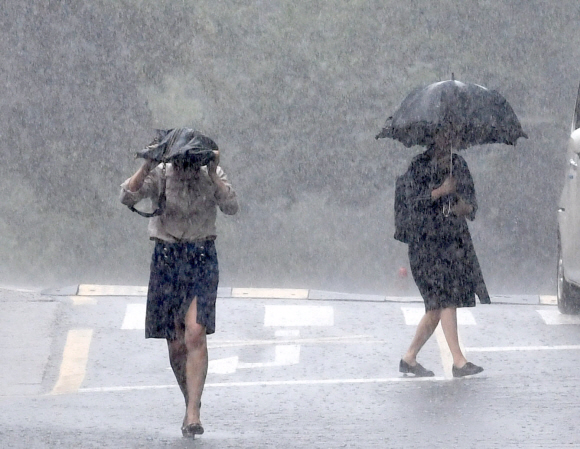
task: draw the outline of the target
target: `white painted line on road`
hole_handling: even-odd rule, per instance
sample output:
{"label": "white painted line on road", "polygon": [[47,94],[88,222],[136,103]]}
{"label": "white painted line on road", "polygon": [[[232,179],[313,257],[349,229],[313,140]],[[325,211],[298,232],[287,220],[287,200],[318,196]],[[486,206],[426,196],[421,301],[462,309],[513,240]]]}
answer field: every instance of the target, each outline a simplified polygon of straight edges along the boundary
{"label": "white painted line on road", "polygon": [[332,306],[311,306],[289,305],[266,305],[265,309],[264,326],[268,327],[279,326],[295,327],[304,326],[334,326],[334,310]]}
{"label": "white painted line on road", "polygon": [[63,359],[60,368],[59,378],[50,394],[55,395],[78,392],[85,376],[89,350],[93,332],[93,329],[75,329],[68,332],[63,354]]}
{"label": "white painted line on road", "polygon": [[248,369],[268,367],[275,367],[295,365],[299,363],[300,355],[300,345],[279,345],[275,347],[275,360],[271,362],[244,363],[240,362],[238,364],[238,369]]}
{"label": "white painted line on road", "polygon": [[[418,325],[425,313],[425,309],[422,307],[400,307],[404,315],[405,323],[408,325]],[[475,319],[472,313],[468,310],[464,308],[457,308],[457,317],[458,325],[476,325]]]}
{"label": "white painted line on road", "polygon": [[275,335],[275,337],[280,338],[294,337],[298,337],[301,331],[297,330],[293,330],[279,329],[281,330],[276,330]]}
{"label": "white painted line on road", "polygon": [[[433,382],[448,381],[450,380],[443,377],[404,377],[382,378],[337,379],[287,380],[289,381],[261,381],[239,382],[206,383],[204,388],[237,387],[273,386],[312,385],[326,385],[349,384],[395,383]],[[158,389],[177,388],[177,385],[154,385],[150,386],[136,386],[86,388],[77,390],[80,393],[120,392]]]}
{"label": "white painted line on road", "polygon": [[233,374],[239,369],[249,369],[269,367],[275,367],[295,365],[299,363],[300,355],[300,345],[277,345],[275,348],[275,358],[273,362],[248,363],[240,362],[238,356],[229,357],[218,359],[210,360],[208,364],[208,373],[215,374]]}
{"label": "white painted line on road", "polygon": [[465,308],[458,308],[457,311],[457,321],[458,325],[476,325],[476,321],[471,311]]}
{"label": "white painted line on road", "polygon": [[246,298],[244,297],[260,299],[258,298],[277,299],[308,299],[308,289],[291,289],[269,288],[232,288],[231,295],[234,298]]}
{"label": "white painted line on road", "polygon": [[299,380],[277,381],[234,382],[222,383],[209,383],[204,386],[207,387],[237,387],[260,386],[273,386],[296,385],[321,385],[328,384],[332,385],[339,384],[358,384],[381,383],[414,382],[442,381],[447,380],[443,377],[434,377],[426,378],[407,376],[409,377],[379,378],[340,379]]}
{"label": "white painted line on road", "polygon": [[435,331],[436,338],[440,352],[440,356],[446,379],[453,378],[452,373],[453,358],[450,350],[448,346],[440,323],[439,323]]}
{"label": "white painted line on road", "polygon": [[236,372],[238,365],[239,356],[232,356],[234,357],[221,358],[223,359],[210,360],[208,364],[208,373],[213,374],[232,374]]}
{"label": "white painted line on road", "polygon": [[80,296],[146,296],[148,288],[145,286],[133,286],[111,285],[102,285],[80,284],[78,290],[77,295]]}
{"label": "white painted line on road", "polygon": [[465,348],[465,352],[492,352],[515,351],[538,351],[547,350],[545,351],[554,350],[580,350],[580,345],[559,345],[555,346],[524,346],[502,347],[469,347]]}
{"label": "white painted line on road", "polygon": [[341,344],[350,343],[355,344],[386,343],[391,341],[389,340],[370,340],[371,336],[367,335],[354,335],[350,336],[330,337],[296,339],[286,340],[208,340],[208,349],[250,346],[272,345],[289,344],[331,344],[336,343]]}
{"label": "white painted line on road", "polygon": [[425,313],[425,309],[420,307],[401,307],[404,317],[406,325],[418,325],[420,321],[423,317]]}
{"label": "white painted line on road", "polygon": [[145,326],[146,304],[131,303],[133,304],[127,304],[124,319],[122,324],[121,329],[126,330],[143,330]]}
{"label": "white painted line on road", "polygon": [[580,324],[580,316],[574,315],[566,315],[562,314],[557,310],[536,310],[540,315],[546,324],[551,325],[559,325],[576,324]]}

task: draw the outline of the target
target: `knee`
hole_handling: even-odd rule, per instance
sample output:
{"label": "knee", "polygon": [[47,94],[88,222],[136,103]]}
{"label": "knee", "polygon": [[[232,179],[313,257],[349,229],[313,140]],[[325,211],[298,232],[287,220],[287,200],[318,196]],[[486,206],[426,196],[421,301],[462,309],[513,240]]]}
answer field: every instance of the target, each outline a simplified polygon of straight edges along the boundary
{"label": "knee", "polygon": [[173,340],[167,340],[170,357],[180,357],[186,355],[187,349],[183,335],[181,337]]}
{"label": "knee", "polygon": [[436,326],[439,322],[441,317],[441,310],[437,309],[438,310],[431,310],[426,312],[426,315],[431,324]]}
{"label": "knee", "polygon": [[191,326],[187,326],[185,332],[185,345],[189,351],[197,349],[203,349],[206,345],[206,336],[205,327],[200,325],[196,323],[196,324]]}

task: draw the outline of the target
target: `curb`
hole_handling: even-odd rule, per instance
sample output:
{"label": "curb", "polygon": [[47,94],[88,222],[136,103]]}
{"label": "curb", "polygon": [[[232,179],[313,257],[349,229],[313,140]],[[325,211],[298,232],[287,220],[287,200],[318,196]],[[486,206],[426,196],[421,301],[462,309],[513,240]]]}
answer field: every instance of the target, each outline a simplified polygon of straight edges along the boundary
{"label": "curb", "polygon": [[[302,289],[268,288],[242,288],[218,287],[218,298],[276,299],[315,300],[382,302],[413,303],[423,303],[422,297],[417,296],[394,296],[359,294],[318,290]],[[42,290],[41,295],[56,296],[137,296],[142,297],[147,295],[147,286],[101,285],[85,284]],[[557,305],[556,296],[546,295],[491,295],[492,304],[543,305]]]}

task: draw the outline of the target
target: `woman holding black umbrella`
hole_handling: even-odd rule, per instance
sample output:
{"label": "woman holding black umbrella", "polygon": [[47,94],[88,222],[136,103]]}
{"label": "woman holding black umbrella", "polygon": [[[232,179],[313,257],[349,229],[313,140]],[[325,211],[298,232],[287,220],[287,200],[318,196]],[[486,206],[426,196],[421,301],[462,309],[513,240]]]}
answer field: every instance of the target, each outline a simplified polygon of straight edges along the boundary
{"label": "woman holding black umbrella", "polygon": [[[185,438],[205,433],[200,420],[201,397],[208,368],[207,334],[215,333],[215,311],[219,274],[217,254],[215,247],[217,209],[228,215],[234,215],[238,209],[236,194],[219,164],[219,150],[214,141],[196,131],[186,128],[160,131],[157,139],[137,156],[147,159],[140,169],[121,185],[121,202],[140,214],[150,217],[149,236],[155,243],[152,259],[147,299],[145,330],[145,338],[162,338],[167,340],[170,363],[186,403],[186,410],[181,429]],[[154,213],[144,214],[133,207],[144,198],[150,198],[157,207]]]}
{"label": "woman holding black umbrella", "polygon": [[412,274],[424,300],[426,312],[419,324],[411,344],[400,362],[399,370],[404,373],[411,373],[419,377],[430,377],[435,374],[416,362],[417,354],[440,323],[453,358],[452,376],[459,377],[480,373],[484,369],[467,361],[460,348],[457,327],[457,307],[474,307],[477,281],[473,273],[478,272],[474,264],[474,251],[466,219],[474,220],[477,206],[473,181],[465,160],[457,154],[453,154],[452,171],[451,175],[451,135],[447,129],[436,130],[433,144],[422,154],[414,158],[411,164],[412,188],[408,195],[417,227],[409,243],[408,252]]}
{"label": "woman holding black umbrella", "polygon": [[459,82],[452,76],[451,80],[438,82],[415,90],[407,96],[376,137],[396,139],[409,148],[416,145],[425,146],[427,150],[413,159],[408,171],[396,185],[404,186],[402,195],[396,192],[395,211],[396,222],[405,226],[396,230],[395,238],[408,244],[409,259],[413,276],[424,300],[426,312],[419,324],[410,346],[400,361],[399,371],[429,378],[435,374],[417,363],[416,356],[440,323],[453,358],[452,374],[455,378],[480,373],[484,369],[467,361],[459,346],[457,326],[457,307],[474,307],[476,294],[482,303],[491,303],[468,228],[466,219],[474,220],[477,206],[473,181],[465,160],[452,151],[494,142],[515,145],[518,138],[526,136],[511,106],[498,92],[476,84]]}

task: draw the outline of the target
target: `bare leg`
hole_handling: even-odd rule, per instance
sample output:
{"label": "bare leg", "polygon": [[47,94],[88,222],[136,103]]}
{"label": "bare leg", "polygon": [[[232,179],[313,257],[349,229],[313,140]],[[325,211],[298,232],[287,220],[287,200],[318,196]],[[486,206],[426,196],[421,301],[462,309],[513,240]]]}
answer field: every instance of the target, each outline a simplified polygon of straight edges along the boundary
{"label": "bare leg", "polygon": [[453,358],[453,364],[458,368],[462,368],[467,362],[460,348],[458,339],[457,318],[457,308],[446,308],[441,310],[441,326]]}
{"label": "bare leg", "polygon": [[188,311],[185,318],[185,344],[187,348],[186,373],[186,380],[188,396],[186,416],[186,424],[196,423],[200,423],[200,404],[208,367],[208,357],[206,331],[205,327],[196,322],[197,314],[197,298],[194,298]]}
{"label": "bare leg", "polygon": [[418,326],[414,337],[409,348],[403,358],[405,362],[412,366],[416,365],[416,359],[417,355],[421,349],[434,332],[439,322],[441,310],[430,310],[432,311],[427,311],[421,320]]}
{"label": "bare leg", "polygon": [[188,398],[186,379],[186,371],[187,349],[185,342],[183,333],[178,332],[178,338],[174,340],[167,340],[169,354],[170,364],[184,398],[186,406],[187,408]]}

